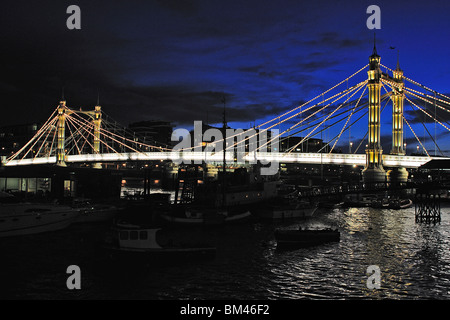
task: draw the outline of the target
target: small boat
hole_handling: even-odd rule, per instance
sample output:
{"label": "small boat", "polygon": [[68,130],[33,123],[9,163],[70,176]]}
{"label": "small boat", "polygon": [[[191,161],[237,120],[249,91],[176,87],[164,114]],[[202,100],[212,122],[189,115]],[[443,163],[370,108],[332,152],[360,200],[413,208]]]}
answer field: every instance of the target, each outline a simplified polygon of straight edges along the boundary
{"label": "small boat", "polygon": [[344,202],[320,202],[319,205],[320,208],[324,208],[331,209],[341,208],[344,204]]}
{"label": "small boat", "polygon": [[41,233],[51,231],[61,230],[72,224],[79,215],[80,211],[69,206],[53,204],[30,203],[24,202],[14,202],[11,197],[5,196],[0,198],[6,201],[0,201],[0,237],[16,236]]}
{"label": "small boat", "polygon": [[389,206],[389,202],[388,200],[384,198],[380,198],[380,199],[373,200],[370,206],[373,208],[388,208]]}
{"label": "small boat", "polygon": [[284,184],[280,184],[277,189],[277,193],[278,197],[291,198],[297,198],[299,194],[299,192],[295,186],[295,185]]}
{"label": "small boat", "polygon": [[281,229],[277,229],[275,232],[275,236],[277,243],[277,248],[298,248],[311,246],[329,242],[340,242],[340,232],[337,230],[332,230],[331,228],[316,230],[302,230],[301,228],[297,230]]}
{"label": "small boat", "polygon": [[247,210],[238,210],[238,211],[230,209],[202,208],[179,206],[168,212],[161,213],[160,217],[166,221],[173,223],[187,225],[218,225],[239,222],[249,219],[251,215],[251,212]]}
{"label": "small boat", "polygon": [[389,202],[389,206],[387,206],[391,209],[396,209],[396,210],[400,209],[404,209],[408,208],[412,206],[413,202],[411,199],[391,199]]}
{"label": "small boat", "polygon": [[98,222],[102,222],[111,221],[114,217],[119,211],[120,209],[114,205],[104,204],[91,204],[89,200],[81,200],[77,199],[79,200],[75,200],[71,206],[79,210],[80,214],[75,221],[75,223]]}
{"label": "small boat", "polygon": [[375,195],[365,195],[360,198],[358,197],[347,197],[347,198],[344,202],[344,206],[347,207],[353,207],[357,208],[362,207],[372,207],[378,201],[378,197]]}
{"label": "small boat", "polygon": [[283,219],[302,218],[311,217],[316,211],[318,207],[318,203],[311,203],[303,201],[297,201],[299,202],[276,205],[278,204],[271,204],[260,208],[262,218],[271,219]]}
{"label": "small boat", "polygon": [[155,263],[162,261],[175,261],[195,259],[211,259],[215,257],[216,252],[216,248],[204,245],[194,246],[186,246],[169,244],[174,241],[168,241],[168,245],[164,245],[158,242],[158,237],[157,235],[161,228],[143,226],[121,222],[115,224],[112,229],[113,233],[111,238],[107,240],[104,248],[108,250],[112,258],[119,259],[125,258],[124,262],[130,259],[145,260]]}

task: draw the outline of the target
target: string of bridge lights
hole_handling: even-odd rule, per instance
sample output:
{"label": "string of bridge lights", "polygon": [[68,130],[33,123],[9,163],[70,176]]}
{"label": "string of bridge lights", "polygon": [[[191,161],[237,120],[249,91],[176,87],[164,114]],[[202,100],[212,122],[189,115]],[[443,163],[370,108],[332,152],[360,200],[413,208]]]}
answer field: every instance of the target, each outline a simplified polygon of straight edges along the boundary
{"label": "string of bridge lights", "polygon": [[[381,81],[391,88],[395,88],[402,89],[406,100],[413,111],[415,112],[414,106],[415,107],[435,122],[439,124],[448,131],[450,131],[450,128],[445,125],[444,123],[439,120],[436,113],[434,117],[423,108],[407,97],[413,97],[421,100],[427,103],[447,112],[450,112],[450,110],[440,105],[434,101],[430,101],[422,96],[430,96],[423,93],[412,88],[403,86],[393,81],[387,80],[383,80]],[[440,149],[435,138],[432,137],[423,121],[421,122],[437,149],[441,150]],[[427,155],[430,155],[423,144],[412,129],[408,122],[408,126],[420,144]],[[413,82],[409,82],[419,85],[427,90],[432,90],[422,85],[414,81]],[[444,103],[450,105],[449,103],[441,99],[436,99]],[[445,96],[441,94],[439,96]]]}
{"label": "string of bridge lights", "polygon": [[[57,127],[58,117],[57,112],[58,108],[56,108],[40,129],[36,133],[26,144],[15,153],[7,158],[7,162],[13,160],[21,155],[20,159],[23,160],[31,153],[33,153],[33,159],[43,156],[51,156],[56,154],[55,142],[57,135]],[[77,111],[71,110],[66,107],[64,116],[67,127],[70,134],[65,139],[65,145],[67,148],[66,154],[70,154],[75,148],[80,156],[86,144],[88,144],[94,152],[100,153],[94,147],[89,138],[90,137],[95,139],[93,132],[94,124],[90,121],[82,117]],[[99,142],[114,153],[120,153],[104,140],[109,139],[115,142],[121,147],[125,148],[138,153],[143,153],[143,152],[119,140],[120,139],[127,142],[154,150],[163,151],[171,151],[171,149],[132,140],[123,136],[119,135],[104,128],[98,128],[100,133]],[[39,147],[36,152],[34,149],[37,144]],[[51,140],[47,139],[53,134]],[[47,148],[49,144],[51,148]]]}
{"label": "string of bridge lights", "polygon": [[[268,141],[259,145],[254,152],[262,149],[278,139],[282,141],[299,133],[309,130],[307,134],[297,143],[286,151],[288,155],[299,146],[320,133],[333,127],[345,120],[338,133],[320,148],[319,152],[333,143],[328,153],[332,153],[343,134],[369,112],[367,110],[354,121],[350,123],[352,117],[364,110],[369,102],[361,103],[366,94],[368,79],[350,87],[347,82],[369,66],[365,65],[348,77],[306,102],[284,113],[255,126],[256,132],[250,135],[241,130],[233,135],[211,142],[215,145],[220,147],[220,142],[229,141],[234,142],[225,147],[225,151],[232,149],[271,129],[297,117],[302,117],[282,132],[270,137]],[[83,117],[84,112],[72,110],[65,106],[64,123],[68,127],[69,136],[64,138],[65,153],[81,155],[88,145],[91,152],[102,153],[92,145],[92,139],[112,152],[119,154],[118,148],[138,153],[145,153],[142,148],[159,151],[173,151],[173,149],[149,144],[135,137],[132,139],[125,137],[125,127],[119,127],[104,117],[100,126],[96,127],[91,119]],[[404,80],[427,91],[424,93],[389,79],[381,78],[381,84],[386,92],[381,98],[381,102],[387,100],[381,111],[385,108],[395,87],[403,91],[405,99],[411,108],[416,112],[415,107],[423,113],[448,131],[450,126],[446,120],[440,121],[436,111],[436,107],[450,114],[450,97],[444,95],[407,77],[403,76]],[[16,152],[7,158],[7,162],[17,158],[24,159],[32,154],[33,158],[56,155],[55,140],[59,139],[58,135],[59,105],[43,125],[29,141]],[[435,116],[432,115],[412,100],[412,98],[435,106]],[[425,152],[429,157],[429,153],[403,114],[403,119]],[[344,84],[347,85],[345,89],[326,97],[324,97]],[[196,146],[192,146],[176,150],[183,152],[193,151]],[[422,124],[439,150],[436,140],[432,137],[423,121]],[[367,132],[353,153],[358,151],[368,133]],[[356,101],[351,99],[363,88],[360,96]],[[335,118],[339,119],[329,125],[328,121]],[[95,128],[99,131],[97,137],[93,132]],[[395,71],[381,64],[388,71]],[[328,108],[334,108],[329,112],[323,112]],[[123,131],[122,135],[115,132]],[[346,112],[348,116],[342,117]],[[347,110],[341,111],[346,106]],[[432,92],[434,96],[427,93]]]}

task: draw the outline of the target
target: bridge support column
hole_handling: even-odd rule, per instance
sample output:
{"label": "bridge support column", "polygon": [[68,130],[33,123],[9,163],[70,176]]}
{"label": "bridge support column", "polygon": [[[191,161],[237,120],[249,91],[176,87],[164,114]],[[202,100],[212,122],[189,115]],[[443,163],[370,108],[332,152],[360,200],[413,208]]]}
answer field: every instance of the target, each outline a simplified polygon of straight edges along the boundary
{"label": "bridge support column", "polygon": [[[393,75],[394,81],[399,85],[393,87],[393,92],[391,98],[393,103],[392,122],[392,147],[391,154],[396,155],[405,155],[405,152],[403,148],[403,113],[404,107],[403,76],[403,72],[400,68],[398,60],[397,63],[397,68],[393,71]],[[408,171],[403,167],[399,167],[388,171],[388,177],[390,182],[395,183],[403,183],[407,182],[408,176]]]}
{"label": "bridge support column", "polygon": [[65,167],[67,166],[65,162],[65,117],[66,107],[65,105],[66,101],[60,101],[60,104],[58,108],[57,134],[57,138],[56,161],[56,165]]}
{"label": "bridge support column", "polygon": [[366,165],[362,173],[363,181],[368,183],[385,182],[387,178],[382,162],[382,150],[380,142],[380,98],[381,84],[380,82],[382,74],[380,67],[380,57],[377,53],[374,45],[373,53],[369,58],[368,84],[369,94],[368,130],[368,146],[366,150]]}
{"label": "bridge support column", "polygon": [[[101,120],[102,122],[101,115],[101,106],[97,105],[95,108],[93,121],[94,127],[94,135],[93,148],[93,152],[96,154],[100,153],[100,136]],[[102,167],[101,163],[94,163],[93,162],[92,167],[93,168],[101,169]]]}

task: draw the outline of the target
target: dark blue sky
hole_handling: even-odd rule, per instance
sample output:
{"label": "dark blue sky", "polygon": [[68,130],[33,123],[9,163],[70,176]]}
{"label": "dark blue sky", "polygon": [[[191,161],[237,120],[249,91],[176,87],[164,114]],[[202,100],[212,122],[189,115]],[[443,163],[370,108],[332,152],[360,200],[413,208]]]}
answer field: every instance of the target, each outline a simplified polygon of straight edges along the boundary
{"label": "dark blue sky", "polygon": [[[373,3],[381,7],[381,29],[376,32],[378,53],[383,64],[395,68],[398,50],[405,75],[442,93],[449,93],[450,49],[450,20],[448,16],[450,5],[449,1],[265,1],[189,1],[162,0],[156,1],[12,1],[3,3],[0,15],[0,35],[2,43],[0,91],[2,95],[0,125],[14,124],[46,119],[58,104],[63,86],[69,107],[89,109],[95,105],[98,91],[103,110],[113,118],[125,124],[136,121],[151,119],[170,120],[183,127],[192,126],[194,120],[208,120],[212,123],[221,121],[222,97],[226,97],[229,121],[236,127],[248,127],[297,106],[342,80],[366,64],[373,48],[373,31],[366,28],[366,8]],[[66,25],[66,7],[76,3],[81,9],[81,30],[67,30]],[[385,153],[390,145],[390,109],[383,113],[383,142]],[[359,121],[359,128],[352,129],[353,141],[365,134],[367,121]],[[414,145],[410,131],[406,129],[407,142]],[[416,133],[423,137],[424,128],[418,124]],[[442,149],[450,149],[442,140]],[[438,135],[445,137],[438,129]]]}

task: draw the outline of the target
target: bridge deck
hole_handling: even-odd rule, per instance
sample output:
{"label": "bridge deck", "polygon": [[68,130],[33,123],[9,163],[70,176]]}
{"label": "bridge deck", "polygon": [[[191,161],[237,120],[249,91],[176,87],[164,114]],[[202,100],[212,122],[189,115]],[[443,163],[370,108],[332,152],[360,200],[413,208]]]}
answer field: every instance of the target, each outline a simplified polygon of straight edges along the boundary
{"label": "bridge deck", "polygon": [[[83,162],[115,162],[138,161],[169,160],[180,163],[182,161],[186,163],[193,161],[200,163],[204,161],[212,163],[221,163],[223,160],[223,153],[217,153],[214,154],[202,152],[182,152],[171,151],[173,152],[113,153],[90,154],[78,155],[66,155],[66,162],[70,163]],[[363,166],[366,162],[366,154],[310,153],[291,153],[259,152],[244,157],[245,163],[254,163],[258,160],[264,162],[294,163],[317,164],[338,164]],[[395,167],[416,168],[435,158],[424,156],[409,156],[383,155],[383,164],[387,167]],[[47,164],[56,163],[56,156],[28,159],[12,160],[8,162],[4,161],[2,165],[9,166]],[[234,154],[227,152],[226,157],[228,163],[234,162]],[[450,159],[440,157],[437,159]]]}

